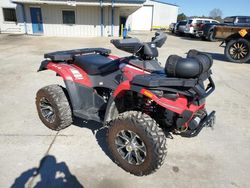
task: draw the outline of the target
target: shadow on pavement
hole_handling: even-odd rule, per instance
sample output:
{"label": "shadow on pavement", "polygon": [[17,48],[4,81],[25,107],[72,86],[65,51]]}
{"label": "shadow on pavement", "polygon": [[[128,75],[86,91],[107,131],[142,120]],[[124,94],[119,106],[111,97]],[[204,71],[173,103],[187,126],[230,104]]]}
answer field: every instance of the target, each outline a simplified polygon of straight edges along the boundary
{"label": "shadow on pavement", "polygon": [[[226,57],[224,54],[214,53],[205,52],[205,53],[210,54],[213,58],[215,60],[223,61],[224,62],[238,64],[234,62],[230,62]],[[250,61],[247,62],[243,64],[249,64],[250,62]],[[241,64],[241,63],[237,63],[239,64]]]}
{"label": "shadow on pavement", "polygon": [[[110,153],[108,147],[108,145],[106,141],[106,136],[108,129],[108,127],[102,125],[104,124],[93,121],[87,121],[83,119],[75,117],[73,124],[76,126],[83,128],[87,128],[91,130],[93,134],[94,135],[95,135],[97,142],[105,154],[114,162],[115,162]],[[163,129],[163,130],[165,134],[168,139],[174,139],[173,135],[169,132],[173,131],[170,129]]]}
{"label": "shadow on pavement", "polygon": [[229,63],[234,63],[229,61],[228,61],[225,55],[224,54],[216,53],[204,52],[211,55],[214,60],[223,61]]}
{"label": "shadow on pavement", "polygon": [[211,55],[214,61],[215,60],[222,61],[228,63],[235,63],[233,62],[228,61],[228,60],[224,54],[217,53],[207,52],[202,52],[210,55]]}
{"label": "shadow on pavement", "polygon": [[[181,39],[191,41],[189,40],[194,41],[199,41],[200,43],[201,39],[200,38],[193,36],[189,36],[184,34],[183,36],[180,36]],[[206,41],[205,40],[205,42],[206,42]]]}
{"label": "shadow on pavement", "polygon": [[106,140],[106,136],[108,129],[108,128],[101,123],[99,123],[95,121],[87,121],[83,119],[75,117],[73,124],[76,126],[83,128],[87,128],[91,130],[93,134],[96,138],[98,144],[106,155],[114,162],[114,161],[109,151],[108,146]]}
{"label": "shadow on pavement", "polygon": [[[41,159],[40,164],[38,168],[32,168],[22,173],[15,181],[11,188],[22,188],[26,187],[43,188],[75,188],[83,188],[83,187],[74,175],[72,175],[68,167],[65,162],[63,162],[57,163],[56,158],[51,155],[47,155]],[[39,177],[40,174],[40,178],[37,183],[35,182]]]}

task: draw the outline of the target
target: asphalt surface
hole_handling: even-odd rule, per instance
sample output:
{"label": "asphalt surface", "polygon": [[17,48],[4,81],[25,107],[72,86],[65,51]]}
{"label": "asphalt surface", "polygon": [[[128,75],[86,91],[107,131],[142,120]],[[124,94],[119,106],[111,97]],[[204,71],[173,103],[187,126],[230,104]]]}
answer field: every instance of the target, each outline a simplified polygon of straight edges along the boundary
{"label": "asphalt surface", "polygon": [[[214,58],[213,75],[216,85],[216,91],[207,100],[207,110],[217,110],[217,121],[214,130],[204,129],[196,138],[184,138],[177,136],[172,139],[168,139],[168,155],[164,164],[155,174],[144,177],[138,177],[128,174],[111,161],[107,154],[107,147],[105,143],[105,130],[101,129],[101,125],[81,120],[76,121],[71,127],[59,132],[51,131],[42,124],[38,117],[35,106],[35,96],[38,89],[44,86],[55,83],[63,84],[62,80],[52,72],[47,71],[36,73],[45,52],[88,47],[102,47],[111,48],[114,54],[123,56],[127,54],[115,49],[109,42],[110,38],[65,38],[11,35],[0,34],[0,155],[0,187],[56,187],[63,181],[66,187],[109,188],[136,188],[142,187],[146,188],[179,187],[215,187],[250,187],[249,175],[250,171],[250,123],[250,109],[250,86],[250,64],[237,64],[228,62],[223,55],[223,48],[219,47],[219,42],[208,42],[186,38],[182,38],[169,35],[167,42],[160,50],[160,60],[163,66],[166,59],[170,54],[177,54],[183,56],[190,49],[196,49],[210,53]],[[151,36],[141,33],[134,34],[144,40],[149,40]]]}

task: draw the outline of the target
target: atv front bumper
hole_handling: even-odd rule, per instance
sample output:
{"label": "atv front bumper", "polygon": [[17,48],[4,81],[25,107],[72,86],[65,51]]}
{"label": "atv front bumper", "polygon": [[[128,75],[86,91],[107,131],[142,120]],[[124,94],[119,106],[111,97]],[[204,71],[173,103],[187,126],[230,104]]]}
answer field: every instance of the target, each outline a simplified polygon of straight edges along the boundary
{"label": "atv front bumper", "polygon": [[212,112],[204,117],[196,129],[191,131],[192,130],[189,130],[180,134],[183,136],[186,137],[194,137],[198,135],[204,127],[209,127],[213,129],[215,124],[216,117],[215,114],[217,112],[213,111]]}

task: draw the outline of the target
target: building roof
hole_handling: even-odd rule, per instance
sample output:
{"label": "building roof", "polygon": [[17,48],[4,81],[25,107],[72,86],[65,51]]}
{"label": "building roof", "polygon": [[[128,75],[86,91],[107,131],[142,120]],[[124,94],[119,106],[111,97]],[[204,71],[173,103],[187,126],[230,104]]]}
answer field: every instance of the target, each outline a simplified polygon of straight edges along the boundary
{"label": "building roof", "polygon": [[[147,0],[114,0],[114,3],[118,3],[116,2],[121,3],[143,3]],[[104,2],[111,1],[113,0],[103,0]]]}
{"label": "building roof", "polygon": [[179,7],[178,5],[165,2],[164,2],[160,0],[149,0],[155,2],[169,5]]}
{"label": "building roof", "polygon": [[[79,5],[86,5],[99,6],[101,2],[100,0],[11,0],[12,2],[17,3],[29,3],[42,4],[46,4],[63,5],[74,5],[72,6]],[[102,0],[102,5],[111,5],[113,1],[114,5],[128,6],[129,5],[142,5],[146,0],[109,0]]]}

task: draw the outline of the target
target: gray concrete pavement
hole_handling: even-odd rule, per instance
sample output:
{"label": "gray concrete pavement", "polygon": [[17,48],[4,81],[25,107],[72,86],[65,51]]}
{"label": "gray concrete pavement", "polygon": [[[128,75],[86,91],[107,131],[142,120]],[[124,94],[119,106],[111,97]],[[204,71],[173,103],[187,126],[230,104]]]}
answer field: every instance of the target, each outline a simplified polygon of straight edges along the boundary
{"label": "gray concrete pavement", "polygon": [[[155,174],[145,177],[137,177],[127,173],[113,163],[106,154],[104,130],[97,130],[100,126],[89,122],[79,122],[58,133],[47,129],[38,118],[35,107],[35,95],[38,89],[46,85],[57,83],[63,84],[61,79],[52,72],[47,71],[40,73],[36,72],[45,52],[75,48],[94,47],[102,47],[111,48],[114,54],[121,55],[127,55],[111,46],[108,38],[67,38],[0,35],[0,117],[1,121],[0,130],[0,187],[20,186],[33,187],[44,177],[36,175],[34,169],[40,167],[41,173],[64,178],[63,172],[67,171],[73,183],[69,187],[80,185],[91,188],[123,188],[128,187],[133,188],[146,187],[198,187],[250,187],[249,175],[250,171],[250,127],[249,123],[250,89],[249,85],[250,79],[250,64],[236,64],[227,62],[223,55],[223,48],[219,48],[219,42],[214,43],[173,36],[169,36],[167,42],[160,50],[160,60],[163,64],[170,53],[184,56],[189,49],[195,49],[211,53],[215,59],[213,69],[216,86],[216,92],[207,99],[207,110],[217,110],[217,122],[214,130],[206,129],[197,137],[191,139],[175,136],[173,140],[168,139],[168,155],[164,165]],[[39,163],[47,155],[53,156],[56,161]],[[141,34],[134,34],[143,40],[150,39],[150,35]],[[44,169],[49,170],[44,173]],[[57,173],[53,174],[58,169]]]}

